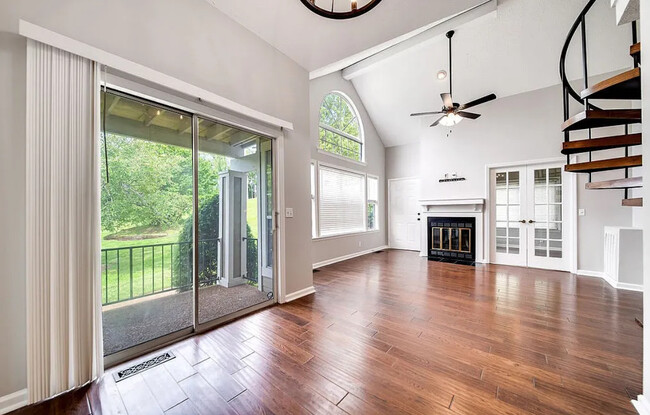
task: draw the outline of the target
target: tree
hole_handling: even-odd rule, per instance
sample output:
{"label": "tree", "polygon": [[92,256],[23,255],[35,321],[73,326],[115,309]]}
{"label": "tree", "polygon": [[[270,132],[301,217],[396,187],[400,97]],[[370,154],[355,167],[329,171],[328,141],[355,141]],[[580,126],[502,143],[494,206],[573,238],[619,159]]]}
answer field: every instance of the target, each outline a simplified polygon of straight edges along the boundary
{"label": "tree", "polygon": [[[220,277],[219,273],[218,250],[220,202],[219,194],[215,194],[212,198],[201,205],[199,209],[199,223],[198,227],[199,237],[199,246],[200,252],[198,274],[200,286],[215,285]],[[179,251],[174,262],[174,277],[171,283],[182,290],[189,290],[192,286],[192,275],[191,271],[193,260],[193,220],[190,216],[185,222],[179,237]],[[253,277],[257,278],[257,244],[248,243],[246,252],[248,273]],[[250,228],[247,223],[247,236],[251,241],[252,237]]]}

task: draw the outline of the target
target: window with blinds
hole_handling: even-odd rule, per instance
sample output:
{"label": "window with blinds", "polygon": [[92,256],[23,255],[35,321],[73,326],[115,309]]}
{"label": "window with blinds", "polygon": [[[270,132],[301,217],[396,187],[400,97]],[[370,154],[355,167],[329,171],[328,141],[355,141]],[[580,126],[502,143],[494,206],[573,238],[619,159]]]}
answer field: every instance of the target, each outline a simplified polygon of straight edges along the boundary
{"label": "window with blinds", "polygon": [[379,229],[377,217],[378,195],[378,178],[369,176],[367,178],[367,230],[377,230]]}
{"label": "window with blinds", "polygon": [[366,179],[365,175],[325,166],[318,165],[318,179],[319,183],[318,196],[319,233],[321,237],[331,236],[366,231],[366,198],[365,185]]}

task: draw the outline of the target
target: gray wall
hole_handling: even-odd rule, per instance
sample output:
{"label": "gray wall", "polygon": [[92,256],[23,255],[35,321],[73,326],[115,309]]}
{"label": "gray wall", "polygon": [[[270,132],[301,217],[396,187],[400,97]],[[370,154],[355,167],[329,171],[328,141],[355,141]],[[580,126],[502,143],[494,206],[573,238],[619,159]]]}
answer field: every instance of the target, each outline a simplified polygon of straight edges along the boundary
{"label": "gray wall", "polygon": [[[486,198],[486,165],[490,164],[554,158],[559,157],[563,138],[560,128],[562,117],[561,88],[557,86],[500,99],[475,109],[483,116],[475,121],[466,120],[454,127],[451,133],[442,127],[426,129],[418,144],[387,149],[387,174],[389,178],[413,175],[413,153],[420,154],[421,199]],[[586,216],[578,217],[578,270],[603,271],[603,227],[608,225],[615,226],[632,226],[633,209],[621,207],[622,191],[588,191],[584,189],[587,176],[582,174],[578,178],[577,207],[586,210]],[[453,172],[467,178],[466,182],[440,183],[436,179]],[[622,155],[621,151],[609,151],[594,155],[594,159],[614,157]],[[593,176],[595,180],[619,177],[621,172],[609,172]],[[623,133],[616,129],[608,129],[594,134]],[[573,139],[579,138],[579,133],[574,133]]]}
{"label": "gray wall", "polygon": [[[359,171],[379,177],[379,202],[378,211],[380,228],[377,232],[312,240],[312,262],[315,264],[319,262],[381,247],[387,245],[386,188],[385,163],[385,148],[371,120],[352,83],[342,78],[340,72],[336,73],[310,81],[310,131],[311,153],[312,159],[349,169]],[[326,95],[333,91],[342,92],[352,100],[360,115],[364,131],[365,160],[366,164],[362,165],[331,156],[318,151],[319,130],[318,126],[321,102]]]}
{"label": "gray wall", "polygon": [[287,292],[291,293],[312,285],[309,183],[309,165],[311,154],[309,135],[309,82],[307,72],[261,39],[234,22],[203,0],[122,0],[100,1],[76,0],[23,0],[0,2],[0,132],[0,196],[3,213],[0,217],[0,261],[3,265],[0,278],[0,328],[3,334],[0,355],[0,397],[22,389],[26,387],[25,336],[25,123],[25,40],[16,35],[20,18],[97,47],[191,83],[240,103],[294,123],[295,131],[286,131],[285,168],[286,207],[294,207],[295,217],[286,221],[286,258]]}
{"label": "gray wall", "polygon": [[391,147],[386,148],[386,176],[388,180],[395,179],[418,177],[420,176],[420,143],[412,143],[404,145]]}

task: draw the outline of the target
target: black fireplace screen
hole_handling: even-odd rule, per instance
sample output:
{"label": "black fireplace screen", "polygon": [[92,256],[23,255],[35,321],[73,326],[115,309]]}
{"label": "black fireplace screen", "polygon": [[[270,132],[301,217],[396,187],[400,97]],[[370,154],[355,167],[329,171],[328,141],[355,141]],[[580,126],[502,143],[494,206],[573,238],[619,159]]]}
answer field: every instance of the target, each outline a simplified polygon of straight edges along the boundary
{"label": "black fireplace screen", "polygon": [[430,217],[428,220],[429,237],[428,246],[428,255],[430,259],[441,259],[475,261],[475,218],[444,218]]}

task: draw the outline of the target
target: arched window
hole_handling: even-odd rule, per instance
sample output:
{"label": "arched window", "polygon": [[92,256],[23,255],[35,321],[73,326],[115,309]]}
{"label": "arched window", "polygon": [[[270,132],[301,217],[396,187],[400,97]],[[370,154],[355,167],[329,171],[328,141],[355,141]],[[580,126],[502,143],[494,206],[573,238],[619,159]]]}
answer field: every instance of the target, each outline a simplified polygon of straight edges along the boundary
{"label": "arched window", "polygon": [[343,94],[339,92],[332,92],[325,96],[320,107],[319,134],[319,148],[325,151],[357,161],[363,161],[363,135],[362,126],[356,109],[350,100]]}

